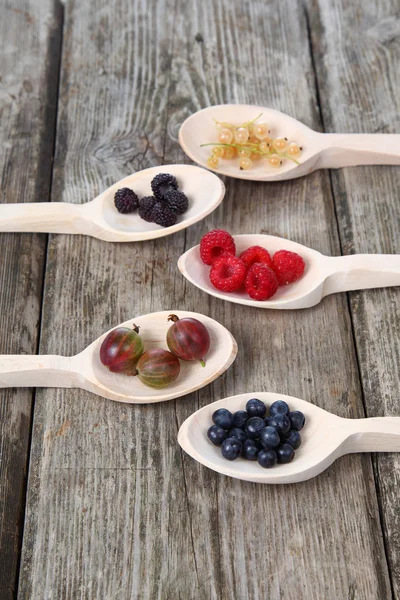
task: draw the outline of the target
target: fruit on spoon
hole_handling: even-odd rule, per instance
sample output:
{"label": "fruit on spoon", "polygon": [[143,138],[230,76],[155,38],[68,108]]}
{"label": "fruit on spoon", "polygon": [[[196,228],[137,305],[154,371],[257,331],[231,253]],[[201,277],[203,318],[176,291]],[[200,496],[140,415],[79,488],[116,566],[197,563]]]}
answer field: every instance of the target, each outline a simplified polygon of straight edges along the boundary
{"label": "fruit on spoon", "polygon": [[206,327],[199,320],[192,318],[186,318],[180,319],[176,314],[170,314],[167,321],[172,321],[173,325],[169,329],[166,337],[168,347],[173,354],[184,360],[190,361],[195,360],[199,360],[202,366],[205,367],[204,359],[210,347],[210,336]]}
{"label": "fruit on spoon", "polygon": [[180,371],[180,366],[179,359],[172,353],[160,348],[155,348],[147,351],[141,356],[137,364],[136,370],[136,374],[142,383],[150,387],[157,388],[162,388],[168,386],[178,378]]}
{"label": "fruit on spoon", "polygon": [[143,341],[139,334],[139,327],[133,324],[133,329],[123,327],[119,327],[111,331],[102,342],[100,350],[100,359],[103,365],[107,367],[112,373],[123,373],[127,375],[135,375],[137,363],[144,350]]}

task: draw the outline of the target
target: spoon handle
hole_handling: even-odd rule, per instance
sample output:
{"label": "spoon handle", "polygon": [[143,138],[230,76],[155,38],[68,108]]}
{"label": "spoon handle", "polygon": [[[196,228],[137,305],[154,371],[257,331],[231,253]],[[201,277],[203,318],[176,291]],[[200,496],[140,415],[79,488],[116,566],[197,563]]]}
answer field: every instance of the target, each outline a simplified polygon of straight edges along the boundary
{"label": "spoon handle", "polygon": [[40,203],[0,204],[0,232],[30,232],[53,233],[66,233],[73,234],[82,232],[82,206],[76,204],[57,202],[51,203],[44,202]]}
{"label": "spoon handle", "polygon": [[79,374],[76,372],[73,357],[65,357],[53,355],[0,355],[0,388],[13,387],[78,387]]}
{"label": "spoon handle", "polygon": [[324,290],[324,295],[326,295],[337,292],[384,287],[396,286],[400,286],[400,255],[366,254],[357,254],[348,256],[334,257],[328,257],[324,266],[329,275],[325,283]]}
{"label": "spoon handle", "polygon": [[322,168],[337,168],[349,166],[368,165],[400,165],[400,134],[322,134],[324,150],[321,158]]}
{"label": "spoon handle", "polygon": [[355,419],[350,421],[350,427],[355,431],[350,436],[345,443],[346,447],[346,452],[400,452],[400,417],[376,417],[378,418]]}

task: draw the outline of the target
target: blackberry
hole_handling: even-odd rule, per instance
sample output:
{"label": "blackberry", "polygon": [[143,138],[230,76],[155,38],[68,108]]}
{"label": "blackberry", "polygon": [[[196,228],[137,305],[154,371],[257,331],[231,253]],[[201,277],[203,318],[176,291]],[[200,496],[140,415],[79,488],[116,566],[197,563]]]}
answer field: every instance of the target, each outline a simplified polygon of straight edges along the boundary
{"label": "blackberry", "polygon": [[152,219],[155,223],[164,227],[168,227],[173,225],[177,222],[177,217],[176,213],[169,209],[168,206],[161,202],[157,202],[154,207],[152,213]]}
{"label": "blackberry", "polygon": [[151,183],[151,188],[155,197],[159,200],[163,200],[166,193],[172,190],[178,190],[178,184],[176,178],[172,175],[165,173],[161,173],[154,177]]}
{"label": "blackberry", "polygon": [[156,203],[156,199],[152,196],[148,196],[141,199],[139,203],[139,216],[144,220],[148,222],[153,222],[153,209]]}
{"label": "blackberry", "polygon": [[127,188],[120,188],[115,194],[114,199],[115,205],[117,209],[120,213],[125,214],[130,213],[137,209],[139,205],[139,198],[131,189]]}
{"label": "blackberry", "polygon": [[165,202],[167,203],[169,208],[179,215],[183,214],[187,210],[188,206],[188,199],[184,193],[178,190],[171,190],[166,193],[164,197]]}

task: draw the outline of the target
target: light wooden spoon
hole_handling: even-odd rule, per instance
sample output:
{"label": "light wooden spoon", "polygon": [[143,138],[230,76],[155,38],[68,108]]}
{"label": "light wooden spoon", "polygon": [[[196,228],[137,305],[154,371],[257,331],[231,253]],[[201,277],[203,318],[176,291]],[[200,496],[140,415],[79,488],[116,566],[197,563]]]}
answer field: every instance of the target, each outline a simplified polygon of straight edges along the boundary
{"label": "light wooden spoon", "polygon": [[[117,182],[91,201],[84,204],[77,204],[57,202],[46,203],[0,204],[0,232],[31,232],[76,234],[89,235],[106,241],[119,242],[129,242],[146,240],[165,236],[183,229],[199,221],[213,211],[221,202],[225,193],[224,183],[213,173],[191,165],[178,164],[153,167],[133,174]],[[177,178],[180,190],[186,194],[189,200],[189,208],[184,214],[178,217],[178,222],[170,227],[163,227],[142,220],[136,211],[130,214],[120,214],[114,206],[114,195],[117,190],[124,187],[132,188],[141,197],[152,195],[150,184],[152,179],[159,173],[170,173]]]}
{"label": "light wooden spoon", "polygon": [[232,364],[237,354],[237,344],[230,332],[218,322],[202,314],[178,310],[170,310],[140,316],[125,322],[118,326],[131,328],[134,323],[139,326],[145,349],[160,347],[168,349],[166,342],[166,333],[171,325],[167,320],[171,313],[177,314],[180,318],[189,317],[197,318],[207,327],[211,340],[210,350],[205,358],[205,367],[201,366],[199,361],[181,361],[180,374],[176,381],[166,388],[158,390],[146,386],[136,377],[112,373],[100,363],[99,352],[102,341],[109,332],[105,333],[78,355],[67,357],[52,355],[33,356],[27,355],[0,355],[0,387],[55,387],[80,388],[112,400],[127,403],[147,403],[158,402],[180,397],[207,385],[216,379]]}
{"label": "light wooden spoon", "polygon": [[304,275],[295,283],[278,288],[277,292],[271,299],[264,301],[252,300],[244,291],[225,293],[214,288],[209,279],[210,267],[202,262],[198,245],[190,249],[179,258],[178,266],[182,274],[192,283],[200,289],[215,297],[240,304],[273,309],[298,309],[311,307],[319,303],[325,296],[333,293],[353,290],[395,286],[400,285],[400,255],[365,254],[334,257],[328,257],[310,248],[286,239],[268,235],[251,234],[234,236],[238,255],[251,246],[258,245],[266,248],[272,256],[276,251],[283,249],[295,252],[302,256],[306,264]]}
{"label": "light wooden spoon", "polygon": [[[193,458],[202,464],[222,474],[242,480],[263,483],[292,483],[305,481],[321,473],[342,455],[359,452],[400,452],[400,417],[388,417],[357,419],[347,419],[336,416],[306,401],[293,397],[266,392],[255,392],[231,397],[209,404],[191,415],[182,425],[178,434],[178,441],[182,448]],[[208,429],[212,423],[212,413],[219,408],[227,408],[232,412],[245,409],[246,401],[253,397],[257,397],[268,405],[278,399],[283,399],[288,403],[291,411],[298,410],[304,413],[306,420],[305,428],[301,431],[302,444],[295,454],[294,460],[288,464],[279,464],[270,469],[264,469],[257,463],[240,458],[232,462],[225,460],[222,456],[219,448],[211,444],[206,435]]]}
{"label": "light wooden spoon", "polygon": [[253,120],[262,113],[260,120],[268,123],[272,137],[286,137],[303,148],[297,164],[286,158],[280,167],[276,168],[269,165],[265,159],[254,162],[250,170],[240,170],[238,159],[230,160],[220,160],[216,172],[235,178],[258,181],[275,181],[296,178],[308,174],[317,169],[334,168],[363,165],[400,165],[400,134],[324,134],[316,132],[294,118],[267,107],[248,105],[227,104],[212,106],[198,111],[185,120],[179,131],[179,141],[185,153],[195,162],[207,168],[207,160],[211,153],[212,146],[201,147],[200,145],[218,141],[215,120],[239,125]]}

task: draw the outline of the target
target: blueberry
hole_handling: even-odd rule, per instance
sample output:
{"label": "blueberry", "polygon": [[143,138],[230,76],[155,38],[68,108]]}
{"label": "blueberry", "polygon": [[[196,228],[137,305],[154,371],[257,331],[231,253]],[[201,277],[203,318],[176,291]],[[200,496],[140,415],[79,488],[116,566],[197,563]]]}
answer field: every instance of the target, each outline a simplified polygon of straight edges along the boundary
{"label": "blueberry", "polygon": [[222,456],[226,459],[230,461],[236,460],[240,456],[242,448],[242,443],[238,439],[233,437],[230,437],[224,440],[222,444],[221,449]]}
{"label": "blueberry", "polygon": [[262,445],[266,448],[273,449],[279,446],[280,442],[280,436],[278,431],[274,427],[268,426],[263,428],[260,434],[260,441]]}
{"label": "blueberry", "polygon": [[258,399],[254,398],[248,401],[246,405],[246,410],[250,418],[251,417],[264,417],[266,413],[266,407],[264,403]]}
{"label": "blueberry", "polygon": [[246,439],[243,444],[242,449],[242,455],[245,459],[255,461],[257,460],[257,456],[260,450],[255,440],[251,439]]}
{"label": "blueberry", "polygon": [[290,411],[288,404],[284,401],[282,400],[278,400],[273,403],[270,407],[270,417],[280,414],[288,415]]}
{"label": "blueberry", "polygon": [[244,428],[247,435],[247,437],[255,439],[259,437],[261,430],[265,427],[264,420],[260,417],[251,417],[246,423]]}
{"label": "blueberry", "polygon": [[276,415],[275,415],[269,419],[269,426],[276,428],[279,432],[279,433],[284,434],[288,433],[290,429],[290,421],[288,416],[283,414],[278,414]]}
{"label": "blueberry", "polygon": [[277,462],[277,455],[275,451],[271,449],[263,449],[258,453],[257,458],[258,463],[264,468],[270,468],[274,466]]}
{"label": "blueberry", "polygon": [[299,431],[304,427],[305,421],[305,417],[303,413],[299,411],[294,411],[289,413],[289,417],[291,424],[291,428],[297,431]]}
{"label": "blueberry", "polygon": [[238,427],[234,427],[230,429],[228,435],[230,437],[234,437],[242,442],[244,442],[245,441],[247,437],[246,434],[243,429],[242,429]]}
{"label": "blueberry", "polygon": [[289,433],[284,436],[284,441],[285,443],[290,445],[295,450],[299,448],[301,444],[301,436],[299,432],[295,430],[291,429]]}
{"label": "blueberry", "polygon": [[290,463],[293,459],[295,455],[295,454],[294,450],[291,445],[290,445],[286,443],[283,444],[277,448],[276,453],[278,458],[278,462],[282,464],[286,463]]}
{"label": "blueberry", "polygon": [[231,412],[227,409],[221,408],[214,412],[212,416],[213,422],[220,427],[228,431],[233,425],[233,416]]}
{"label": "blueberry", "polygon": [[238,411],[233,414],[233,425],[236,427],[243,427],[246,421],[248,420],[249,416],[247,412],[242,410]]}
{"label": "blueberry", "polygon": [[228,437],[228,435],[227,431],[216,425],[212,425],[208,430],[207,432],[207,436],[210,441],[216,446],[220,446],[224,440]]}

